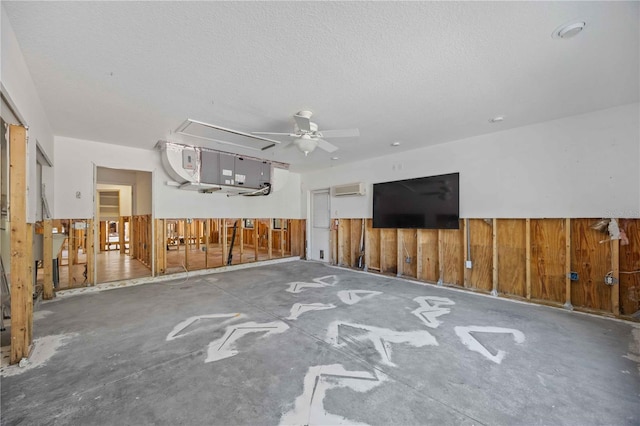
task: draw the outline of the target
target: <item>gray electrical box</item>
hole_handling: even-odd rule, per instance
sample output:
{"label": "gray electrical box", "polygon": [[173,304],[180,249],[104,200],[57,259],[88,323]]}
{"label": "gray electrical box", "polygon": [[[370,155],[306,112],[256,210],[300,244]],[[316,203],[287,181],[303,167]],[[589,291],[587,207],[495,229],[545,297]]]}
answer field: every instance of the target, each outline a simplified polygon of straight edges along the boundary
{"label": "gray electrical box", "polygon": [[183,159],[183,163],[182,165],[185,170],[195,170],[197,152],[193,149],[184,149],[182,152]]}
{"label": "gray electrical box", "polygon": [[220,184],[220,161],[219,159],[220,155],[218,152],[206,151],[203,150],[201,153],[201,171],[200,180],[202,183],[213,184]]}

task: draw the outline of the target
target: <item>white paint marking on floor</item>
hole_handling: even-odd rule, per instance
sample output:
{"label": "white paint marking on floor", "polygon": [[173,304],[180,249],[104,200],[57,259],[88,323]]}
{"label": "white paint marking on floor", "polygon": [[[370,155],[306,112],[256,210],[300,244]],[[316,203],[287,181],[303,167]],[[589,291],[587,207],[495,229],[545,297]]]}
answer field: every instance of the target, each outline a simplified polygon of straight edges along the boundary
{"label": "white paint marking on floor", "polygon": [[[436,339],[427,330],[407,331],[398,331],[366,325],[349,323],[337,320],[331,323],[328,328],[326,341],[336,347],[344,347],[351,343],[368,340],[372,342],[376,350],[380,355],[383,364],[395,367],[396,365],[391,360],[391,347],[390,343],[404,343],[415,347],[432,346],[438,346]],[[367,332],[354,336],[348,335],[344,331],[340,333],[340,327],[353,327]]]}
{"label": "white paint marking on floor", "polygon": [[473,337],[470,333],[491,333],[512,334],[515,342],[519,345],[525,341],[525,335],[520,331],[515,329],[487,326],[457,326],[453,328],[463,344],[470,350],[481,354],[488,359],[495,363],[500,364],[506,354],[506,352],[500,349],[495,355],[491,354],[480,342]]}
{"label": "white paint marking on floor", "polygon": [[189,318],[183,321],[176,325],[170,333],[166,336],[166,341],[170,341],[178,338],[183,337],[194,332],[194,330],[180,334],[181,330],[182,331],[194,323],[206,319],[229,318],[220,324],[221,325],[227,324],[228,322],[240,319],[245,317],[244,314],[238,313],[229,313],[227,314],[211,314],[207,315],[195,316]]}
{"label": "white paint marking on floor", "polygon": [[420,307],[411,312],[416,316],[427,326],[431,328],[436,328],[442,323],[436,318],[442,315],[450,313],[450,309],[441,307],[444,305],[454,305],[455,303],[451,299],[435,296],[426,296],[422,297],[417,297],[412,299],[420,305]]}
{"label": "white paint marking on floor", "polygon": [[281,321],[273,321],[275,322],[262,323],[250,322],[228,326],[224,335],[221,338],[211,342],[208,347],[207,356],[205,363],[217,361],[237,355],[238,351],[235,348],[235,342],[244,336],[251,333],[264,333],[262,338],[269,336],[269,335],[282,333],[290,328],[288,325]]}
{"label": "white paint marking on floor", "polygon": [[78,335],[77,333],[70,333],[66,334],[45,336],[34,340],[33,343],[34,347],[30,356],[25,362],[20,363],[26,366],[22,367],[16,365],[4,365],[5,361],[8,364],[8,358],[2,357],[2,366],[0,369],[0,377],[8,377],[18,375],[30,370],[41,367],[47,363],[56,353],[61,347],[67,344],[70,340]]}
{"label": "white paint marking on floor", "polygon": [[629,345],[628,353],[622,357],[624,357],[637,363],[638,372],[640,373],[640,328],[634,327],[631,334],[632,334],[631,339]]}
{"label": "white paint marking on floor", "polygon": [[339,278],[335,275],[328,275],[321,277],[312,279],[313,282],[293,282],[289,283],[289,288],[285,291],[292,293],[301,293],[304,288],[312,288],[333,287],[339,282]]}
{"label": "white paint marking on floor", "polygon": [[389,378],[381,372],[349,371],[339,364],[331,364],[333,365],[315,366],[310,367],[304,379],[303,386],[303,393],[295,400],[293,408],[282,416],[279,424],[284,425],[365,425],[336,414],[328,413],[324,407],[324,398],[329,390],[337,388],[347,388],[360,393],[366,392],[378,386]]}
{"label": "white paint marking on floor", "polygon": [[291,320],[295,320],[301,316],[305,312],[322,310],[333,309],[337,307],[333,304],[314,303],[308,304],[295,303],[292,307],[290,313],[289,317],[285,318]]}
{"label": "white paint marking on floor", "polygon": [[356,290],[344,290],[337,292],[337,295],[343,303],[349,305],[353,305],[363,300],[371,298],[383,293],[378,291]]}
{"label": "white paint marking on floor", "polygon": [[37,321],[45,318],[53,313],[52,311],[44,310],[38,310],[33,313],[33,321]]}

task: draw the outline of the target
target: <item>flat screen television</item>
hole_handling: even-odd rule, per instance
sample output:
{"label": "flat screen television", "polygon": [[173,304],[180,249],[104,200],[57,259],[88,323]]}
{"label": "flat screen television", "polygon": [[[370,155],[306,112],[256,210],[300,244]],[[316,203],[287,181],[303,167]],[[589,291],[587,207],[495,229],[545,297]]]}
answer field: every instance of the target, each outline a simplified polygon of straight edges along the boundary
{"label": "flat screen television", "polygon": [[408,228],[431,229],[459,229],[459,173],[448,174],[373,184],[373,228]]}

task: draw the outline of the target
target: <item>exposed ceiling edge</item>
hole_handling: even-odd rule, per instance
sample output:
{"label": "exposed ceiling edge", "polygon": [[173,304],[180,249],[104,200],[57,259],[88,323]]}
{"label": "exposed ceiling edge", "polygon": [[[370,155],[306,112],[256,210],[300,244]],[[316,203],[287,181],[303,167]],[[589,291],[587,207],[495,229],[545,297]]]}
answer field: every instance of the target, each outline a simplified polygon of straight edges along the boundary
{"label": "exposed ceiling edge", "polygon": [[[187,119],[176,129],[176,133],[188,136],[212,141],[258,151],[263,151],[282,143],[279,141],[232,129],[227,128],[220,126],[191,119]],[[234,137],[237,141],[217,139],[211,135],[208,136],[204,133],[209,132],[217,133],[215,131],[225,133]],[[244,138],[263,143],[257,147],[246,143],[242,143]],[[198,129],[201,134],[196,134]],[[192,128],[192,132],[186,131]]]}

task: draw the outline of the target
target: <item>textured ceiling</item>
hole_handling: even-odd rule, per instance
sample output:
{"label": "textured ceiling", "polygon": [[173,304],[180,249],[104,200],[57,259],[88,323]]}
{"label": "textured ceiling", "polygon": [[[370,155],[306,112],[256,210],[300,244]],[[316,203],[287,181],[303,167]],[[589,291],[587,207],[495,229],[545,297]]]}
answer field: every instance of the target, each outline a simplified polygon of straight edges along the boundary
{"label": "textured ceiling", "polygon": [[[303,108],[311,110],[320,129],[360,128],[360,139],[331,139],[340,149],[332,155],[318,149],[306,158],[298,150],[279,147],[263,153],[262,157],[290,163],[295,171],[329,166],[334,154],[343,162],[382,155],[639,101],[640,3],[634,2],[146,2],[3,2],[56,135],[151,149],[159,139],[181,140],[172,133],[187,117],[244,131],[290,131],[293,125],[292,115]],[[551,38],[554,28],[578,18],[588,22],[582,34],[566,41]],[[190,143],[247,154],[256,154],[205,141],[180,137]],[[490,124],[487,120],[497,114],[508,117],[500,124]],[[390,148],[392,141],[402,141],[400,148]]]}

